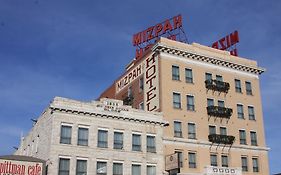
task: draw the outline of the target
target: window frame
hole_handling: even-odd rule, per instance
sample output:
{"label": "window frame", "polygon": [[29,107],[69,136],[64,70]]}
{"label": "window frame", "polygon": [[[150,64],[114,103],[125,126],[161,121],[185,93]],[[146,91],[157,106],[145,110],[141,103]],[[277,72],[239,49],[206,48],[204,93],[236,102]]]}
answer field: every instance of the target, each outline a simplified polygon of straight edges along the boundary
{"label": "window frame", "polygon": [[[255,111],[254,106],[248,106],[248,116],[249,120],[256,120]],[[250,113],[250,111],[251,111],[251,112]]]}
{"label": "window frame", "polygon": [[176,65],[172,65],[172,80],[180,81],[180,67]]}
{"label": "window frame", "polygon": [[[87,127],[80,127],[79,125],[78,129],[77,144],[77,145],[82,146],[88,146],[89,140],[89,128]],[[80,130],[87,130],[87,139],[81,138],[80,137]]]}
{"label": "window frame", "polygon": [[[218,158],[217,154],[210,154],[210,165],[213,166],[218,166]],[[212,157],[216,157],[215,158],[215,162],[213,161],[214,159],[212,159]]]}
{"label": "window frame", "polygon": [[[68,175],[70,174],[70,158],[60,157],[59,158],[58,173],[58,175],[62,174],[65,175],[66,172]],[[69,161],[67,162],[68,164],[67,168],[68,166],[68,171],[67,169],[65,170],[66,169],[61,169],[62,161]]]}
{"label": "window frame", "polygon": [[[124,133],[120,131],[114,131],[113,136],[113,149],[121,150],[124,149]],[[122,140],[120,141],[121,140],[116,140],[115,134],[120,134],[122,136]],[[120,143],[117,142],[121,141],[120,142]]]}
{"label": "window frame", "polygon": [[[96,167],[96,174],[99,175],[107,175],[107,166],[107,161],[103,161],[97,160]],[[99,168],[98,170],[98,164],[100,163],[104,163],[105,165],[105,170],[106,172],[104,173],[100,173],[98,172]]]}
{"label": "window frame", "polygon": [[[124,173],[124,167],[122,162],[113,162],[112,167],[112,174],[115,175],[123,175]],[[122,172],[121,174],[119,173],[114,172],[115,168],[113,167],[118,165],[119,167],[121,164]]]}
{"label": "window frame", "polygon": [[[195,111],[195,99],[194,95],[188,94],[187,96],[186,94],[187,106],[187,110],[190,111]],[[192,103],[188,103],[190,102],[190,99]]]}
{"label": "window frame", "polygon": [[[62,124],[61,123],[60,138],[60,144],[71,144],[72,140],[72,125]],[[65,137],[61,134],[63,134],[63,128],[67,128],[70,129],[70,136],[69,137]],[[66,140],[67,140],[67,142],[63,142]]]}
{"label": "window frame", "polygon": [[[88,161],[84,159],[77,159],[76,162],[76,175],[81,175],[79,174],[83,175],[87,175],[88,171],[87,173],[88,166],[87,163],[88,165]],[[86,170],[84,171],[80,171],[82,170],[78,171],[78,162],[82,162],[86,163]]]}
{"label": "window frame", "polygon": [[[250,134],[251,146],[258,146],[258,144],[257,141],[258,143],[257,138],[257,132],[255,131],[250,131]],[[253,136],[254,134],[254,138]]]}
{"label": "window frame", "polygon": [[[237,117],[240,119],[245,119],[244,111],[244,107],[243,104],[238,103],[236,106],[237,106]],[[240,110],[241,108],[241,112]]]}
{"label": "window frame", "polygon": [[[197,168],[196,157],[196,152],[188,152],[188,160],[189,168]],[[191,159],[191,155],[193,157],[194,161],[193,163],[193,160]]]}
{"label": "window frame", "polygon": [[[241,156],[241,162],[242,172],[248,172],[248,157],[246,156]],[[246,163],[246,165],[243,164]]]}
{"label": "window frame", "polygon": [[[100,129],[98,129],[98,134],[97,143],[98,141],[97,146],[99,148],[108,148],[108,130]],[[103,132],[106,133],[106,141],[100,140],[100,137],[99,132]]]}
{"label": "window frame", "polygon": [[[188,139],[196,139],[196,124],[192,122],[188,122]],[[192,127],[193,125],[193,130],[191,130],[189,129],[191,125]],[[190,131],[194,131],[195,132],[190,132]]]}
{"label": "window frame", "polygon": [[[247,81],[245,81],[246,94],[249,95],[253,95],[252,89],[252,85],[251,82]],[[250,87],[250,88],[249,89],[249,87]]]}
{"label": "window frame", "polygon": [[235,79],[235,92],[239,93],[243,93],[242,92],[241,80],[239,79]]}
{"label": "window frame", "polygon": [[[176,121],[178,120],[174,121],[174,137],[177,137],[182,138],[183,137],[182,130],[182,122],[180,121]],[[175,126],[178,125],[179,127],[179,128]],[[178,129],[180,130],[177,130]]]}
{"label": "window frame", "polygon": [[[247,139],[246,130],[244,129],[240,129],[239,132],[239,136],[240,144],[243,145],[247,145]],[[244,135],[240,135],[243,133]],[[244,138],[242,137],[244,136]]]}
{"label": "window frame", "polygon": [[[176,109],[181,109],[181,94],[177,92],[173,92],[173,108]],[[175,99],[178,98],[180,99]],[[180,101],[177,101],[178,100]]]}
{"label": "window frame", "polygon": [[[185,82],[188,83],[192,83],[190,84],[194,83],[193,80],[193,72],[191,68],[185,68]],[[189,76],[187,75],[191,75],[191,77]]]}
{"label": "window frame", "polygon": [[[156,139],[155,135],[146,135],[146,141],[147,139],[146,145],[146,149],[147,147],[146,151],[150,153],[156,153]],[[153,145],[149,145],[148,142],[149,144],[148,139],[153,139],[153,143],[152,141]]]}
{"label": "window frame", "polygon": [[[142,151],[142,143],[141,145],[142,141],[141,134],[136,133],[132,133],[132,151]],[[140,143],[139,145],[135,144],[134,143],[134,136],[138,136]],[[137,149],[138,148],[140,149]]]}

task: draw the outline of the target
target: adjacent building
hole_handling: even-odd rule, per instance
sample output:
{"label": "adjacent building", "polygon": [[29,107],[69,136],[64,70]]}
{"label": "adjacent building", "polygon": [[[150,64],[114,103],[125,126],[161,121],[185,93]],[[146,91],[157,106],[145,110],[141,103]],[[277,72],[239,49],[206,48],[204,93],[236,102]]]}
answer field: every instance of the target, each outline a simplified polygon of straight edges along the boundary
{"label": "adjacent building", "polygon": [[83,102],[60,97],[56,97],[45,110],[35,123],[32,129],[26,136],[22,138],[19,148],[15,154],[29,156],[39,158],[46,161],[47,169],[47,174],[72,175],[103,175],[107,174],[122,175],[139,175],[143,174],[154,175],[165,174],[164,165],[163,127],[168,126],[167,122],[163,120],[162,114],[158,112],[146,112],[142,110],[133,109],[132,107],[124,105],[122,101],[104,98],[99,101]]}
{"label": "adjacent building", "polygon": [[[265,175],[269,174],[268,159],[268,148],[265,141],[263,118],[259,80],[259,75],[266,70],[259,67],[256,61],[230,55],[230,53],[198,44],[186,44],[164,38],[160,38],[150,50],[145,53],[143,57],[133,60],[126,68],[126,72],[101,94],[100,98],[112,98],[122,100],[126,104],[138,109],[162,112],[165,120],[171,124],[164,129],[163,148],[164,156],[179,153],[181,175],[194,174],[242,174],[256,174]],[[171,175],[178,172],[170,172]]]}

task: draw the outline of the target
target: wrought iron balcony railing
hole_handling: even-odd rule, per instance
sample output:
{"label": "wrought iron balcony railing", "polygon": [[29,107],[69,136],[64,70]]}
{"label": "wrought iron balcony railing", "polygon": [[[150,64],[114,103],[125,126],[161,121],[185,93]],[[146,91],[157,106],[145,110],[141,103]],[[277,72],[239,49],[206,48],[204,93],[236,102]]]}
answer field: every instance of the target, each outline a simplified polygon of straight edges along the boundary
{"label": "wrought iron balcony railing", "polygon": [[228,145],[232,145],[234,143],[235,139],[235,137],[233,136],[227,135],[211,134],[208,137],[209,141],[213,143]]}
{"label": "wrought iron balcony railing", "polygon": [[209,79],[210,80],[206,80],[205,83],[205,87],[209,90],[217,91],[221,92],[228,93],[228,91],[230,87],[229,83],[221,81]]}
{"label": "wrought iron balcony railing", "polygon": [[231,108],[227,108],[218,106],[208,106],[207,109],[207,114],[210,116],[218,117],[223,118],[227,118],[228,120],[231,116],[233,111]]}

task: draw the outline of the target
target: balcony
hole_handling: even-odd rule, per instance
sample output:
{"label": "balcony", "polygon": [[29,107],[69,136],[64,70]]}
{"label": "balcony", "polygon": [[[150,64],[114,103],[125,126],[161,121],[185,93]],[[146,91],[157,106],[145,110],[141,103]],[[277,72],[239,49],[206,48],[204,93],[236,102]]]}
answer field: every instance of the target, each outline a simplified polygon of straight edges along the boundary
{"label": "balcony", "polygon": [[211,134],[208,137],[209,141],[213,143],[228,145],[232,145],[234,143],[235,139],[235,137],[233,136],[227,135]]}
{"label": "balcony", "polygon": [[210,80],[206,80],[205,83],[205,87],[209,90],[211,90],[221,92],[228,93],[228,91],[230,87],[229,83],[221,81],[209,79]]}
{"label": "balcony", "polygon": [[227,108],[218,106],[208,106],[207,109],[207,113],[210,117],[211,116],[222,118],[230,119],[231,116],[233,111],[232,110],[231,108]]}

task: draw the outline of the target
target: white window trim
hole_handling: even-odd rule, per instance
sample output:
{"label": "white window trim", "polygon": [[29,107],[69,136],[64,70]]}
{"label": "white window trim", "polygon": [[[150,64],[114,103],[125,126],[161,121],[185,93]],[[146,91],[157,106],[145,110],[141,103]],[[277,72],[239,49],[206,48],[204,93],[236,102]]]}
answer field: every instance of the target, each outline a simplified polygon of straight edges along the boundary
{"label": "white window trim", "polygon": [[71,128],[74,124],[73,123],[69,123],[63,122],[62,121],[61,126],[71,126]]}
{"label": "white window trim", "polygon": [[[112,161],[112,165],[113,167],[113,163],[122,163],[120,164],[124,165],[124,162],[123,160],[114,160]],[[123,172],[124,170],[124,166],[123,167]]]}
{"label": "white window trim", "polygon": [[58,158],[71,159],[72,157],[71,156],[63,155],[59,155]]}
{"label": "white window trim", "polygon": [[90,159],[87,157],[76,157],[76,160],[84,160],[88,161]]}
{"label": "white window trim", "polygon": [[98,127],[98,130],[109,131],[109,128],[106,128]]}
{"label": "white window trim", "polygon": [[132,134],[138,135],[142,135],[142,132],[134,131],[132,131]]}
{"label": "white window trim", "polygon": [[113,132],[125,133],[124,132],[126,131],[119,129],[114,129]]}
{"label": "white window trim", "polygon": [[[146,136],[154,136],[156,139],[156,134],[152,133],[146,133]],[[156,146],[156,143],[155,144]]]}
{"label": "white window trim", "polygon": [[78,128],[90,129],[89,128],[91,127],[88,125],[84,125],[78,124]]}
{"label": "white window trim", "polygon": [[108,159],[104,159],[96,158],[96,162],[106,162],[106,164],[109,160]]}

